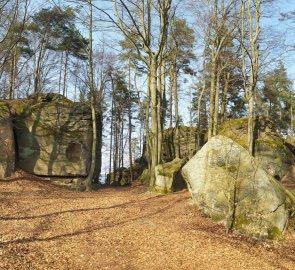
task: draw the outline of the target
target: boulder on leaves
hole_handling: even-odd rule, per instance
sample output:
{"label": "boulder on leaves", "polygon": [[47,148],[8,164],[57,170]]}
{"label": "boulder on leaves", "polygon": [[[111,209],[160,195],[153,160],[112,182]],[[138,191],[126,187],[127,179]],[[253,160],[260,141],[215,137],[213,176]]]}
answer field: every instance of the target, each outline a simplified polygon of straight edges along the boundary
{"label": "boulder on leaves", "polygon": [[[273,123],[264,117],[257,117],[255,121],[255,140],[254,144],[255,150],[255,157],[262,167],[270,174],[278,180],[282,179],[288,172],[293,164],[295,164],[295,157],[282,136],[276,131]],[[219,134],[230,138],[245,148],[247,148],[247,138],[248,118],[243,118],[241,119],[234,119],[224,122],[220,127],[218,133]]]}
{"label": "boulder on leaves", "polygon": [[18,147],[18,163],[21,169],[33,174],[45,176],[86,176],[89,170],[92,139],[91,116],[89,109],[81,104],[73,102],[60,95],[50,93],[35,95],[26,100],[22,101],[22,109],[15,109],[16,115],[16,128],[15,128]]}
{"label": "boulder on leaves", "polygon": [[279,237],[285,230],[291,211],[294,211],[294,202],[282,185],[266,172],[259,164],[256,159],[250,156],[247,150],[229,138],[219,135],[209,140],[203,147],[182,169],[182,174],[188,185],[194,203],[214,220],[221,221],[226,225],[227,229],[234,229],[243,234],[261,238],[272,238]]}
{"label": "boulder on leaves", "polygon": [[180,190],[186,187],[186,184],[182,177],[181,173],[181,169],[185,162],[185,160],[176,158],[172,161],[167,163],[157,165],[155,168],[155,181],[154,190],[155,192],[164,193],[169,193],[175,191]]}
{"label": "boulder on leaves", "polygon": [[107,183],[108,185],[119,186],[123,186],[131,184],[130,170],[128,168],[122,167],[113,172],[109,173],[107,176]]}
{"label": "boulder on leaves", "polygon": [[10,117],[9,109],[6,104],[2,103],[0,103],[0,178],[3,178],[11,176],[14,171],[15,165],[15,151],[14,136],[12,124]]}

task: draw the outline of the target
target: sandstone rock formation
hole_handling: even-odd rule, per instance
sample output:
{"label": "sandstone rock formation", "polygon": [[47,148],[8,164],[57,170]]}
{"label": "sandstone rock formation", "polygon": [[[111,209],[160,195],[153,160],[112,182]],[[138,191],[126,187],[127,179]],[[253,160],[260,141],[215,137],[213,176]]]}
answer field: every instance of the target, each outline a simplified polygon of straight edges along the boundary
{"label": "sandstone rock formation", "polygon": [[155,175],[156,179],[155,182],[154,191],[160,193],[169,193],[171,192],[180,190],[186,187],[186,184],[183,178],[182,179],[181,170],[182,166],[185,164],[185,160],[181,159],[174,159],[173,161],[166,163],[157,165],[155,169]]}
{"label": "sandstone rock formation", "polygon": [[15,151],[14,136],[12,124],[10,117],[9,110],[7,104],[1,103],[0,106],[0,178],[3,178],[11,176],[13,174],[15,165]]}
{"label": "sandstone rock formation", "polygon": [[247,150],[232,140],[223,136],[217,136],[209,140],[197,154],[183,167],[182,172],[183,177],[187,181],[189,190],[195,204],[207,214],[215,220],[224,222],[228,230],[235,229],[241,233],[262,238],[274,238],[280,236],[284,231],[290,215],[290,211],[294,211],[294,198],[291,198],[281,184],[266,172],[260,165],[258,161],[250,156]]}
{"label": "sandstone rock formation", "polygon": [[[0,155],[0,168],[1,176],[9,176],[14,169],[14,162],[16,158],[20,168],[30,173],[43,176],[87,176],[89,167],[92,139],[91,115],[88,107],[78,103],[73,102],[60,95],[49,93],[45,94],[34,95],[26,99],[7,101],[0,102],[0,152],[5,154]],[[14,153],[14,140],[16,143],[17,154]],[[11,118],[13,121],[14,133],[12,127]]]}
{"label": "sandstone rock formation", "polygon": [[38,96],[34,96],[26,102],[22,113],[18,114],[16,118],[16,138],[18,146],[18,165],[24,170],[33,174],[45,176],[87,176],[90,159],[92,134],[91,129],[91,117],[88,109],[67,99],[61,95],[51,94],[43,94]]}
{"label": "sandstone rock formation", "polygon": [[[275,130],[273,123],[264,118],[261,117],[256,119],[255,128],[255,157],[262,167],[269,173],[278,180],[282,179],[287,173],[290,169],[291,166],[295,164],[295,157],[291,150],[285,142],[284,138],[277,132]],[[223,123],[220,128],[218,132],[219,135],[223,135],[232,139],[239,144],[245,148],[247,147],[247,129],[248,121],[247,117],[242,119],[234,119]]]}
{"label": "sandstone rock formation", "polygon": [[[131,177],[130,168],[127,168],[123,167],[115,171],[117,172],[112,172],[107,175],[107,183],[108,185],[119,186],[123,186],[131,184]],[[138,179],[141,175],[145,168],[145,164],[135,162],[135,163],[132,164],[133,174],[133,180],[134,180]]]}

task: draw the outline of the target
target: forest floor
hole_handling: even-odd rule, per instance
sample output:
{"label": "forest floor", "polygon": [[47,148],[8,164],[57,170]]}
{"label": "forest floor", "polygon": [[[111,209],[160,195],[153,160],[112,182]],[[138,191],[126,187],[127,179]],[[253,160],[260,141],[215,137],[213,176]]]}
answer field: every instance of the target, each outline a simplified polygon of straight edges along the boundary
{"label": "forest floor", "polygon": [[212,269],[248,269],[270,270],[275,269],[295,269],[295,232],[288,231],[284,240],[270,241],[260,241],[238,236],[233,234],[227,235],[222,225],[215,223],[208,218],[204,216],[189,204],[189,193],[185,190],[167,196],[154,195],[147,192],[144,186],[135,183],[131,187],[117,188],[103,188],[95,192],[87,193],[71,191],[52,184],[40,178],[19,174],[16,177],[0,181],[0,270],[67,269],[129,269],[198,269],[203,270]]}

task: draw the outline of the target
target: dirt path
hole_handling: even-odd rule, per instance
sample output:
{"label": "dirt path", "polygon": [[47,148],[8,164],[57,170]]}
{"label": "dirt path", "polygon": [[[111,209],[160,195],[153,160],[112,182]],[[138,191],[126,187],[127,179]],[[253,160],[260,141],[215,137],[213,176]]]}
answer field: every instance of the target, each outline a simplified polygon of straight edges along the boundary
{"label": "dirt path", "polygon": [[65,190],[34,178],[20,177],[14,179],[6,180],[0,180],[0,270],[11,269],[15,270],[36,269],[113,269],[211,269],[248,269],[270,270],[275,269],[295,269],[295,234],[289,233],[284,241],[265,241],[261,242],[231,235],[226,235],[222,226],[214,224],[210,219],[204,217],[188,204],[189,196],[187,191],[165,196],[157,196],[146,193],[144,187],[136,184],[132,187],[115,189],[109,188],[90,193],[82,193]]}

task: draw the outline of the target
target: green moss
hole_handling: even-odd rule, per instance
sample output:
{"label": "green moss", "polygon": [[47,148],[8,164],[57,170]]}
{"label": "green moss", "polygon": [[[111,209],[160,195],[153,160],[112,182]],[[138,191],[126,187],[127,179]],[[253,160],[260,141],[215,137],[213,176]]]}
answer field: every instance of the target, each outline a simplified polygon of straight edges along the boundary
{"label": "green moss", "polygon": [[142,183],[149,183],[151,176],[150,178],[150,173],[148,169],[145,169],[139,177],[138,180]]}
{"label": "green moss", "polygon": [[251,222],[244,216],[237,216],[235,220],[233,226],[236,229],[242,229],[243,231],[243,227],[249,225]]}
{"label": "green moss", "polygon": [[275,226],[273,227],[272,228],[268,230],[268,237],[271,239],[275,239],[282,238],[283,235],[281,231]]}
{"label": "green moss", "polygon": [[160,175],[165,176],[172,177],[174,173],[178,172],[184,164],[185,161],[182,159],[174,159],[173,161],[159,165],[159,169],[158,171]]}
{"label": "green moss", "polygon": [[10,111],[7,103],[3,102],[0,102],[0,119],[3,118],[8,118],[10,115]]}
{"label": "green moss", "polygon": [[241,118],[239,119],[235,119],[227,121],[226,122],[222,123],[218,131],[218,134],[230,138],[245,148],[247,148],[247,133],[248,119],[246,118]]}
{"label": "green moss", "polygon": [[172,193],[172,190],[171,189],[163,188],[156,186],[154,188],[153,186],[152,192],[165,195],[166,194]]}

